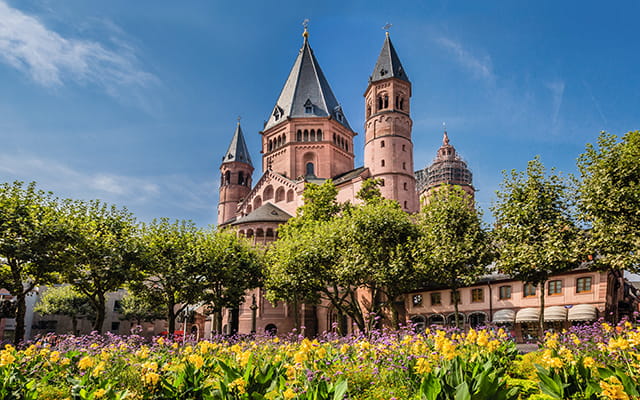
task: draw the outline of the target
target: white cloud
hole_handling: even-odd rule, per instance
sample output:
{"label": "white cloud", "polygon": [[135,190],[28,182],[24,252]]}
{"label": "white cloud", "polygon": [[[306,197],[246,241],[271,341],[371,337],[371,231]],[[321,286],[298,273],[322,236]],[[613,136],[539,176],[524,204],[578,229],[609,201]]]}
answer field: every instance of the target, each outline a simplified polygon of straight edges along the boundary
{"label": "white cloud", "polygon": [[481,58],[474,55],[468,50],[464,48],[462,44],[449,38],[441,37],[436,39],[436,42],[454,54],[458,62],[472,73],[475,78],[479,78],[493,84],[495,77],[493,73],[491,59],[488,55]]}
{"label": "white cloud", "polygon": [[546,83],[546,87],[551,91],[552,99],[551,97],[552,113],[552,128],[555,129],[557,125],[560,111],[562,104],[564,95],[565,87],[565,82],[561,80],[557,80]]}
{"label": "white cloud", "polygon": [[53,191],[56,196],[87,200],[96,199],[138,210],[137,215],[144,219],[166,216],[165,213],[173,213],[173,217],[190,219],[212,214],[215,209],[216,181],[195,181],[190,177],[176,174],[172,175],[141,177],[120,175],[98,172],[89,172],[74,168],[56,161],[31,155],[12,155],[0,153],[0,181],[20,180],[25,181],[36,181],[40,189]]}
{"label": "white cloud", "polygon": [[110,50],[95,41],[67,38],[48,28],[38,19],[9,6],[4,0],[0,0],[0,60],[30,76],[35,82],[46,87],[59,87],[70,81],[83,84],[90,83],[99,85],[111,96],[120,97],[122,87],[143,87],[156,82],[155,76],[138,68],[138,61],[131,47],[121,43],[118,49]]}

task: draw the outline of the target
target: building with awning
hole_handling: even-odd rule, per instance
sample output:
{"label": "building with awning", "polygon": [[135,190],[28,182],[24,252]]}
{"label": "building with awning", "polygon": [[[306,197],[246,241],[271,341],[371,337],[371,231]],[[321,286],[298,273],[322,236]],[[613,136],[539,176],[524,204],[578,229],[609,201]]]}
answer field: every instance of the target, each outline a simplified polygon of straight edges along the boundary
{"label": "building with awning", "polygon": [[598,318],[598,309],[594,305],[590,304],[579,304],[571,307],[568,311],[568,321],[593,321]]}
{"label": "building with awning", "polygon": [[514,310],[510,309],[502,309],[504,310],[499,310],[494,313],[492,320],[493,323],[498,324],[515,323],[516,313]]}

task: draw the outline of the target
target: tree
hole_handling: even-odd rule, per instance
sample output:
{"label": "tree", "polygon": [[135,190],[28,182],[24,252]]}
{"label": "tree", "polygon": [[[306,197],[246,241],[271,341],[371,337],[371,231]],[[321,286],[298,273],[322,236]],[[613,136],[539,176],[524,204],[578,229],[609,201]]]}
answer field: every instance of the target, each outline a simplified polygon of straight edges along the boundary
{"label": "tree", "polygon": [[488,234],[483,226],[480,213],[474,206],[472,198],[458,186],[444,186],[435,191],[421,211],[417,220],[421,234],[417,242],[415,250],[422,282],[428,282],[446,286],[451,289],[455,313],[456,327],[459,327],[459,319],[458,306],[459,302],[458,289],[474,283],[478,277],[487,271],[486,266],[492,262],[494,254]]}
{"label": "tree", "polygon": [[37,189],[35,181],[25,186],[22,182],[0,184],[0,286],[9,290],[16,300],[16,321],[15,340],[16,344],[23,340],[25,332],[26,295],[32,291],[36,286],[53,284],[59,281],[60,272],[66,265],[66,256],[71,236],[68,221],[62,210],[65,203],[59,201],[50,194]]}
{"label": "tree", "polygon": [[578,158],[578,166],[581,173],[581,183],[579,187],[578,207],[581,213],[580,217],[588,226],[587,242],[591,254],[595,254],[594,263],[604,269],[640,271],[640,131],[633,131],[624,135],[620,141],[617,136],[602,131],[596,145],[587,144],[585,153]]}
{"label": "tree", "polygon": [[262,279],[262,264],[258,251],[246,240],[237,236],[235,232],[224,230],[220,231],[206,230],[199,233],[197,239],[197,259],[196,274],[200,280],[199,284],[201,288],[199,300],[208,305],[210,309],[217,317],[217,323],[218,333],[221,333],[222,321],[222,312],[224,308],[236,309],[242,302],[246,291],[259,286]]}
{"label": "tree", "polygon": [[375,182],[366,181],[356,197],[363,199],[364,203],[347,209],[341,217],[335,220],[338,237],[340,259],[336,266],[336,275],[342,287],[351,287],[365,289],[369,296],[359,298],[357,302],[364,306],[368,330],[379,326],[376,317],[382,317],[385,309],[391,313],[391,322],[393,326],[398,327],[398,314],[395,302],[400,295],[414,289],[416,284],[415,266],[412,254],[412,246],[418,235],[417,227],[396,201],[382,198]]}
{"label": "tree", "polygon": [[72,322],[72,334],[76,335],[77,329],[77,325],[78,319],[86,318],[91,319],[95,319],[95,311],[90,305],[86,296],[78,292],[72,286],[66,285],[65,286],[51,287],[46,290],[34,308],[35,311],[43,315],[60,315],[70,317]]}
{"label": "tree", "polygon": [[[312,302],[321,299],[329,301],[339,314],[349,316],[361,331],[370,330],[375,320],[370,315],[379,315],[383,308],[392,305],[399,294],[406,290],[411,278],[413,269],[409,257],[411,253],[406,247],[415,235],[415,228],[407,216],[394,201],[382,199],[374,184],[365,183],[359,197],[366,203],[355,206],[339,205],[336,200],[337,190],[329,180],[321,186],[308,185],[305,191],[305,203],[298,215],[282,227],[279,232],[280,239],[268,250],[265,286],[270,300],[301,301]],[[359,291],[368,290],[368,296],[359,296]]]}
{"label": "tree", "polygon": [[87,202],[81,201],[74,202],[71,211],[71,216],[74,223],[75,240],[72,253],[73,257],[73,265],[65,271],[66,281],[74,286],[74,288],[87,297],[96,314],[93,329],[101,333],[104,324],[107,293],[120,289],[131,277],[133,273],[132,266],[140,255],[139,246],[135,239],[136,227],[135,220],[132,214],[124,208],[120,209],[97,200]]}
{"label": "tree", "polygon": [[120,303],[121,307],[120,313],[121,315],[121,319],[133,322],[139,325],[143,322],[152,322],[156,320],[164,319],[166,316],[165,310],[162,303],[146,297],[142,297],[131,294],[127,294],[122,299]]}
{"label": "tree", "polygon": [[529,162],[525,172],[512,171],[505,175],[501,188],[497,193],[498,200],[492,208],[495,219],[495,227],[493,234],[499,255],[497,263],[499,270],[525,282],[540,288],[540,331],[544,329],[544,316],[545,284],[551,275],[568,270],[577,266],[580,258],[578,247],[580,231],[576,226],[572,213],[569,184],[552,170],[548,176],[540,160],[536,157]]}
{"label": "tree", "polygon": [[137,265],[141,275],[129,283],[129,287],[135,295],[143,298],[151,302],[160,301],[163,305],[169,326],[169,335],[175,333],[176,318],[188,305],[197,303],[202,294],[201,277],[198,270],[198,254],[196,249],[199,233],[198,229],[192,221],[177,221],[171,222],[166,217],[141,226],[140,242],[142,249],[142,254]]}

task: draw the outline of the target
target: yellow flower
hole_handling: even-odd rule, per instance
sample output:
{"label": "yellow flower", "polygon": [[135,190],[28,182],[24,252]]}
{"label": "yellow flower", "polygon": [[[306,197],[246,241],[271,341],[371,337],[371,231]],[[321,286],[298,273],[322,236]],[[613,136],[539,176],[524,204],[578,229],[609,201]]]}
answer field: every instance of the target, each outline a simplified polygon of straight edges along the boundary
{"label": "yellow flower", "polygon": [[584,367],[589,368],[593,367],[595,364],[595,360],[591,357],[584,357],[582,361]]}
{"label": "yellow flower", "polygon": [[50,353],[49,357],[49,361],[52,363],[57,363],[60,358],[60,352],[58,351],[54,351]]}
{"label": "yellow flower", "polygon": [[499,340],[495,339],[493,340],[492,340],[488,343],[487,348],[490,352],[494,352],[500,345],[501,342]]}
{"label": "yellow flower", "polygon": [[301,350],[301,351],[296,352],[294,355],[294,362],[300,364],[307,360],[307,356],[305,352]]}
{"label": "yellow flower", "polygon": [[188,356],[188,360],[196,369],[200,369],[203,366],[204,362],[203,357],[198,354],[193,354]]}
{"label": "yellow flower", "polygon": [[290,388],[286,388],[288,389],[283,393],[283,396],[285,400],[289,400],[294,398],[296,397],[296,393]]}
{"label": "yellow flower", "polygon": [[0,366],[4,366],[12,364],[16,359],[16,357],[10,352],[6,350],[4,350],[0,352]]}
{"label": "yellow flower", "polygon": [[62,366],[66,366],[70,364],[71,363],[71,359],[67,358],[63,358],[60,362],[61,367]]}
{"label": "yellow flower", "polygon": [[423,358],[419,358],[421,359],[418,359],[414,369],[417,374],[426,374],[430,372],[431,372],[432,368],[427,359]]}
{"label": "yellow flower", "polygon": [[286,366],[286,373],[288,380],[294,380],[296,376],[297,372],[297,369],[294,367],[288,364]]}
{"label": "yellow flower", "polygon": [[35,345],[31,345],[24,351],[24,355],[27,356],[31,356],[35,354],[37,350],[37,348]]}
{"label": "yellow flower", "polygon": [[487,332],[483,330],[478,334],[477,341],[478,346],[484,347],[487,346],[489,340]]}
{"label": "yellow flower", "polygon": [[105,389],[100,388],[95,391],[93,396],[95,397],[92,397],[96,399],[100,398],[105,397],[103,396],[107,393]]}
{"label": "yellow flower", "polygon": [[94,365],[94,363],[93,359],[89,356],[85,356],[85,357],[81,359],[78,363],[78,367],[80,370],[84,370],[90,368]]}
{"label": "yellow flower", "polygon": [[320,347],[316,352],[316,355],[318,359],[322,359],[326,357],[327,353],[326,349],[324,347]]}
{"label": "yellow flower", "polygon": [[172,349],[177,349],[179,346],[180,345],[176,342],[174,342],[171,346]]}
{"label": "yellow flower", "polygon": [[349,350],[349,345],[345,344],[343,344],[340,348],[340,353],[342,354],[346,354]]}
{"label": "yellow flower", "polygon": [[91,375],[94,377],[98,376],[99,374],[105,370],[105,367],[106,365],[104,361],[102,361],[98,363],[94,370],[93,370]]}
{"label": "yellow flower", "polygon": [[624,392],[624,388],[618,378],[613,376],[599,382],[599,385],[602,390],[601,395],[603,397],[606,399],[615,400],[629,400],[629,396]]}
{"label": "yellow flower", "polygon": [[242,352],[239,356],[238,361],[239,359],[240,366],[244,368],[248,363],[252,354],[250,350],[249,350]]}
{"label": "yellow flower", "polygon": [[237,393],[241,395],[246,393],[246,385],[247,385],[246,381],[242,378],[237,378],[229,384],[229,386],[232,391],[236,391]]}
{"label": "yellow flower", "polygon": [[148,386],[152,386],[150,387],[156,386],[160,378],[160,375],[155,372],[147,372],[142,376],[142,380],[145,385]]}

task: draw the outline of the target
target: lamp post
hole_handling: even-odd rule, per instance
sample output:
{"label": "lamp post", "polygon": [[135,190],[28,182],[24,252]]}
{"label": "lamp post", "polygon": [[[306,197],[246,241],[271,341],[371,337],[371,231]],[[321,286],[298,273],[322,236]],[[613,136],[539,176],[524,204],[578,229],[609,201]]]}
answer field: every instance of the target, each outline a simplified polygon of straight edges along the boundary
{"label": "lamp post", "polygon": [[257,311],[258,307],[256,303],[256,297],[254,293],[252,296],[252,303],[250,307],[251,311],[252,324],[251,333],[255,334],[257,329],[256,325],[257,321],[256,322],[257,315]]}

